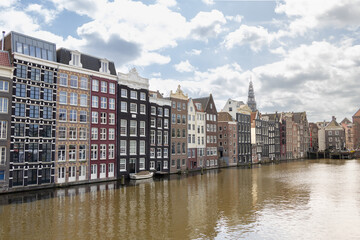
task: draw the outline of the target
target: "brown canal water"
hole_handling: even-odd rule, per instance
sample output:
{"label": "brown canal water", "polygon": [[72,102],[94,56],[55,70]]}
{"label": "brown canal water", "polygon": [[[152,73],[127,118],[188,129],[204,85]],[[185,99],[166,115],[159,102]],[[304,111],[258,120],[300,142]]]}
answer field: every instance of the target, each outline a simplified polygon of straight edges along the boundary
{"label": "brown canal water", "polygon": [[143,180],[142,182],[130,182],[128,186],[122,186],[114,182],[60,189],[0,196],[0,239],[360,239],[360,160],[330,160],[308,160],[261,166],[250,169],[233,168],[209,171],[203,175],[197,174],[185,177],[176,175],[166,179]]}

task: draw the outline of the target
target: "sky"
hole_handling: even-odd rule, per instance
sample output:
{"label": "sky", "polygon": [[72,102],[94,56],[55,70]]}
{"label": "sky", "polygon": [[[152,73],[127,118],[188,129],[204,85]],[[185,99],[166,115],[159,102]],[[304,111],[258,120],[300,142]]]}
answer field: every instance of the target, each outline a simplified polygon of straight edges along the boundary
{"label": "sky", "polygon": [[345,117],[351,118],[360,107],[360,0],[246,0],[151,0],[145,1],[123,0],[0,0],[0,25],[5,32],[14,31],[56,43],[57,48],[63,47],[110,60],[114,62],[118,72],[126,73],[134,66],[141,76],[150,79],[150,90],[158,90],[166,96],[179,85],[189,97],[195,98],[213,95],[218,111],[222,109],[229,98],[246,102],[250,78],[253,82],[256,102],[261,113],[268,113],[286,111],[306,111],[309,121],[331,120],[334,115],[339,122]]}

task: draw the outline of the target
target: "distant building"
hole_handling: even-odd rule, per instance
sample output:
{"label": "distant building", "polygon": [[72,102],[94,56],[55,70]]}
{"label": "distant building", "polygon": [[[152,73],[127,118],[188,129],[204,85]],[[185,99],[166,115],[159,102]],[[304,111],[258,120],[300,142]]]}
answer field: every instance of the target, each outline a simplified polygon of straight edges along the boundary
{"label": "distant building", "polygon": [[354,149],[359,149],[360,147],[360,108],[352,117],[353,121],[354,135]]}
{"label": "distant building", "polygon": [[212,94],[211,93],[209,97],[208,97],[193,99],[195,106],[197,106],[202,109],[203,109],[206,114],[206,156],[205,158],[206,168],[213,168],[218,167],[217,141],[217,134],[218,136],[217,129],[217,112],[214,100],[212,96]]}
{"label": "distant building", "polygon": [[187,153],[188,149],[187,144],[187,134],[188,102],[188,98],[181,89],[180,84],[175,93],[171,92],[170,95],[170,99],[172,103],[171,115],[171,145],[172,143],[171,152],[171,161],[170,172],[173,173],[186,170],[187,166]]}
{"label": "distant building", "polygon": [[325,133],[325,129],[326,125],[330,122],[322,121],[324,122],[318,122],[316,123],[318,130],[318,151],[325,151],[326,147]]}
{"label": "distant building", "polygon": [[254,89],[253,90],[253,85],[252,81],[249,82],[248,99],[247,104],[254,113],[257,109],[256,105]]}
{"label": "distant building", "polygon": [[225,105],[221,111],[221,112],[225,112],[229,113],[232,117],[234,119],[236,119],[236,114],[241,106],[245,106],[244,102],[243,101],[239,101],[230,99],[229,98]]}
{"label": "distant building", "polygon": [[[10,62],[10,57],[8,51],[0,51],[0,114],[0,177],[0,192],[7,191],[9,186],[9,176],[10,154],[10,145],[11,129],[12,101],[13,83],[12,85],[13,72],[13,68]],[[24,128],[22,131],[24,132]]]}
{"label": "distant building", "polygon": [[310,151],[317,152],[319,150],[318,137],[318,127],[316,123],[309,123],[310,140]]}
{"label": "distant building", "polygon": [[226,112],[218,112],[218,141],[219,163],[220,166],[232,166],[237,165],[238,153],[238,139],[237,122],[233,120],[230,114]]}
{"label": "distant building", "polygon": [[346,149],[351,150],[355,149],[354,148],[354,125],[349,119],[345,118],[340,122],[340,123],[343,128],[344,128],[345,134],[345,143]]}
{"label": "distant building", "polygon": [[337,122],[335,117],[333,115],[332,120],[329,124],[326,125],[325,130],[325,139],[326,149],[331,150],[343,150],[345,147],[345,132],[342,126],[338,123]]}
{"label": "distant building", "polygon": [[278,159],[276,160],[280,160],[281,156],[280,132],[281,123],[280,122],[280,118],[281,118],[280,114],[276,112],[277,113],[269,114],[262,114],[262,119],[267,119],[269,126],[269,154],[269,158],[273,160]]}

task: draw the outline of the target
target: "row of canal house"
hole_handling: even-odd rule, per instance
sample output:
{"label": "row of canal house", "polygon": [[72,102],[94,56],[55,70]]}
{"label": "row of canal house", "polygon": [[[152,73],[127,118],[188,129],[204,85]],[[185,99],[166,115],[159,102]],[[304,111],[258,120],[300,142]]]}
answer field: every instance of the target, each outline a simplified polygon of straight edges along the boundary
{"label": "row of canal house", "polygon": [[134,68],[127,74],[117,73],[114,63],[104,58],[100,58],[63,48],[57,50],[54,43],[12,32],[5,37],[3,42],[5,51],[1,51],[0,74],[1,129],[0,142],[1,153],[0,170],[0,184],[2,191],[27,188],[41,188],[47,186],[109,180],[143,170],[149,170],[164,174],[182,171],[250,163],[270,159],[286,159],[304,156],[307,146],[306,113],[289,113],[261,114],[257,109],[251,81],[249,88],[249,104],[229,99],[222,111],[218,113],[212,95],[201,98],[190,98],[179,88],[167,98],[158,92],[150,91],[148,79],[141,77]]}

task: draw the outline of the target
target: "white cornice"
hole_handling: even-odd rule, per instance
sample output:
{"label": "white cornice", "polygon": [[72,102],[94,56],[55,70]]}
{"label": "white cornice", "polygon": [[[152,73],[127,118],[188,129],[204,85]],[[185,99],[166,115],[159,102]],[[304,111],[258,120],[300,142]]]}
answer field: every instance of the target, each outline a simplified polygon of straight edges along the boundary
{"label": "white cornice", "polygon": [[51,67],[56,68],[58,67],[58,63],[56,62],[42,59],[31,56],[18,53],[14,52],[13,54],[16,59],[30,62],[42,65],[45,65]]}
{"label": "white cornice", "polygon": [[12,79],[13,75],[13,73],[14,67],[1,66],[0,64],[0,76],[5,77],[11,79]]}
{"label": "white cornice", "polygon": [[121,73],[119,72],[117,78],[118,76],[118,83],[121,84],[128,86],[135,89],[149,89],[149,80],[146,78],[140,77],[135,68],[134,68],[130,70],[128,74]]}
{"label": "white cornice", "polygon": [[149,99],[150,103],[154,103],[159,105],[162,106],[171,106],[171,100],[166,99],[158,98],[149,97]]}

